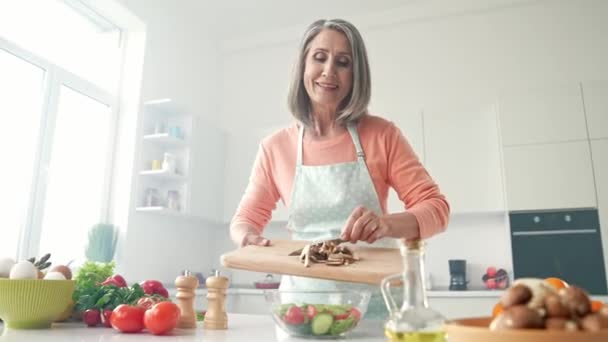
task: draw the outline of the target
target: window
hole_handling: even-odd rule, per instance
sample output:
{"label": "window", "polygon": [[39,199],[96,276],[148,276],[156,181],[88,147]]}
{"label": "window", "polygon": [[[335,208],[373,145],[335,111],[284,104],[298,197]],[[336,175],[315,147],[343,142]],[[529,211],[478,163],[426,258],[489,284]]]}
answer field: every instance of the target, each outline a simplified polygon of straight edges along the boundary
{"label": "window", "polygon": [[[105,214],[104,210],[106,198],[104,191],[108,186],[106,177],[109,160],[109,141],[111,126],[111,107],[72,89],[62,85],[59,92],[59,101],[55,124],[53,140],[41,226],[40,252],[53,251],[53,260],[65,264],[75,257],[81,257],[84,251],[88,228],[99,221]],[[73,248],[65,248],[66,245]]]}
{"label": "window", "polygon": [[67,264],[71,260],[84,257],[88,229],[96,223],[107,222],[116,124],[120,53],[120,30],[95,16],[86,7],[84,1],[38,0],[8,1],[0,5],[0,110],[5,118],[5,128],[0,136],[5,162],[1,172],[0,187],[5,195],[0,200],[0,220],[7,229],[3,229],[0,241],[0,256],[12,256],[19,259],[51,252],[53,263]]}
{"label": "window", "polygon": [[0,36],[39,56],[43,57],[50,62],[84,78],[103,89],[111,91],[117,87],[122,50],[121,45],[121,30],[88,6],[89,0],[13,0],[11,1],[0,1]]}
{"label": "window", "polygon": [[35,157],[38,145],[38,137],[42,118],[41,111],[43,100],[43,88],[46,71],[4,50],[0,49],[0,104],[0,111],[3,117],[11,117],[10,123],[5,118],[5,127],[0,135],[0,146],[4,146],[3,155],[4,165],[1,172],[0,187],[4,195],[0,197],[0,219],[3,225],[0,247],[3,256],[16,256],[20,233],[26,224],[29,199],[31,193],[33,174],[35,166]]}

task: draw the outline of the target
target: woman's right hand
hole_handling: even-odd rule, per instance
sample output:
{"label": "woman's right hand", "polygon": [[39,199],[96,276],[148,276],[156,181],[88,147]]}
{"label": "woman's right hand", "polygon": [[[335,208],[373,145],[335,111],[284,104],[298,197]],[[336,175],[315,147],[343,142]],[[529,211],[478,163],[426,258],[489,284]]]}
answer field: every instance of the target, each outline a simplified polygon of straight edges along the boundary
{"label": "woman's right hand", "polygon": [[259,231],[253,227],[245,224],[238,224],[230,227],[230,234],[232,239],[234,243],[241,247],[244,247],[250,245],[269,246],[271,241],[261,236]]}
{"label": "woman's right hand", "polygon": [[244,236],[241,243],[241,247],[244,247],[249,245],[266,246],[270,246],[270,240],[267,239],[256,233],[248,233],[244,235]]}

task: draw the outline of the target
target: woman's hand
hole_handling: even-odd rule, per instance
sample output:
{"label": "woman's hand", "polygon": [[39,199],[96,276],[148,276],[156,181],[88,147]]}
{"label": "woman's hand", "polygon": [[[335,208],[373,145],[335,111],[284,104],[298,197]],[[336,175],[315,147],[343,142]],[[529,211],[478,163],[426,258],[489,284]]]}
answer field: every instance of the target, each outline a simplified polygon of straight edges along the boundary
{"label": "woman's hand", "polygon": [[249,245],[266,246],[270,246],[270,240],[267,239],[256,233],[247,233],[243,238],[243,239],[241,243],[241,247],[244,247]]}
{"label": "woman's hand", "polygon": [[261,236],[259,231],[253,227],[245,224],[237,224],[230,227],[230,234],[232,239],[239,247],[243,247],[248,245],[269,246],[271,241]]}
{"label": "woman's hand", "polygon": [[371,244],[377,240],[384,237],[392,237],[393,233],[386,222],[379,216],[371,210],[361,206],[355,208],[349,217],[342,231],[341,238],[355,244],[358,241],[365,241]]}

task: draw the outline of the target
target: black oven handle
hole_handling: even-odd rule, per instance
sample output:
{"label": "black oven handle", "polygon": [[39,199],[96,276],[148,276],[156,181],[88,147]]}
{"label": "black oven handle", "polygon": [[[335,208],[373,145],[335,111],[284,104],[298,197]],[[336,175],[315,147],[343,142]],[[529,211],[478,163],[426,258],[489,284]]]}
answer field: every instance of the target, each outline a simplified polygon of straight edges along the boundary
{"label": "black oven handle", "polygon": [[532,236],[553,235],[563,235],[586,234],[593,234],[597,233],[597,229],[579,229],[575,230],[547,230],[525,231],[512,232],[512,236]]}

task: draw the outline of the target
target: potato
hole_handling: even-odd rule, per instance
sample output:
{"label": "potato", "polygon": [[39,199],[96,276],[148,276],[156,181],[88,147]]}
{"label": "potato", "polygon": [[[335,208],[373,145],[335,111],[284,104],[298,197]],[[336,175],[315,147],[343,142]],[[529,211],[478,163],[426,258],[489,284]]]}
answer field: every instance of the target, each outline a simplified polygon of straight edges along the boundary
{"label": "potato", "polygon": [[570,318],[570,311],[562,301],[562,299],[559,295],[551,293],[553,294],[548,294],[545,298],[545,308],[548,317],[553,318]]}
{"label": "potato", "polygon": [[571,286],[567,288],[560,289],[559,294],[565,306],[567,307],[571,314],[580,317],[587,315],[591,310],[591,302],[589,297],[586,292],[582,289],[575,286]]}
{"label": "potato", "polygon": [[539,310],[530,308],[525,305],[516,305],[507,309],[493,320],[490,326],[490,330],[500,330],[523,329],[531,328],[532,329],[542,329],[544,326],[544,322],[541,314]]}
{"label": "potato", "polygon": [[532,297],[532,292],[529,287],[521,284],[509,287],[510,288],[505,291],[501,298],[501,303],[505,309],[517,305],[526,304]]}
{"label": "potato", "polygon": [[547,294],[551,293],[555,293],[555,289],[543,280],[544,279],[533,278],[522,278],[515,280],[512,286],[523,285],[527,286],[531,290],[532,294],[532,298],[527,302],[527,306],[534,309],[540,308],[544,307],[544,299]]}
{"label": "potato", "polygon": [[545,322],[545,328],[548,330],[557,330],[576,331],[578,330],[578,326],[576,322],[572,320],[566,318],[560,317],[548,317]]}
{"label": "potato", "polygon": [[58,265],[53,267],[48,271],[51,272],[58,272],[62,273],[65,278],[65,279],[70,280],[72,279],[72,273],[70,268],[66,266],[62,265]]}
{"label": "potato", "polygon": [[590,331],[595,332],[593,331],[598,331],[602,329],[608,329],[608,318],[602,315],[598,314],[587,314],[580,322],[583,330]]}

